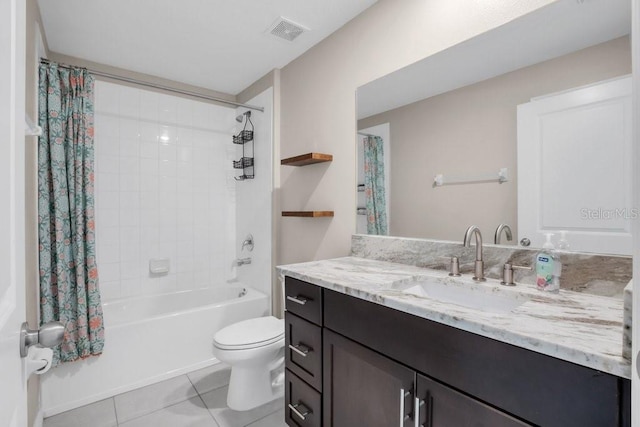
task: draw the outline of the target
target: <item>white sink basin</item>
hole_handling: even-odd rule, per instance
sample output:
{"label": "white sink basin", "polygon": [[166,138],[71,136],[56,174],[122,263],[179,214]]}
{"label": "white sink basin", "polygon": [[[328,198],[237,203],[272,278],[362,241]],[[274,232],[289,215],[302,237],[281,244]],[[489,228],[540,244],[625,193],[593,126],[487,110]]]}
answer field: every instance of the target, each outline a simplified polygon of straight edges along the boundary
{"label": "white sink basin", "polygon": [[[495,290],[490,285],[472,285],[444,283],[433,281],[423,281],[417,283],[402,291],[407,294],[423,297],[480,311],[501,314],[509,313],[529,300],[527,297],[516,292],[511,292],[506,289],[502,290]],[[488,289],[480,289],[484,286]]]}

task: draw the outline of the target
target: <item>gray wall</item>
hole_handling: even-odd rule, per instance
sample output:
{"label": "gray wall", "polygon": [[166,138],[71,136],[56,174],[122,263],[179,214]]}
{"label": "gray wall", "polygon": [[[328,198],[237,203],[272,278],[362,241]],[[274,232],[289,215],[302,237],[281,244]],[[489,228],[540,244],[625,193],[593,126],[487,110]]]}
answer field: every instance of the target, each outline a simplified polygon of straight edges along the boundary
{"label": "gray wall", "polygon": [[506,0],[498,2],[451,0],[381,0],[281,70],[281,157],[285,158],[313,151],[333,154],[333,162],[299,168],[283,166],[276,186],[282,210],[335,210],[335,217],[314,219],[278,217],[277,265],[347,255],[350,250],[350,236],[355,232],[356,180],[356,88],[368,82],[554,2],[550,0]]}

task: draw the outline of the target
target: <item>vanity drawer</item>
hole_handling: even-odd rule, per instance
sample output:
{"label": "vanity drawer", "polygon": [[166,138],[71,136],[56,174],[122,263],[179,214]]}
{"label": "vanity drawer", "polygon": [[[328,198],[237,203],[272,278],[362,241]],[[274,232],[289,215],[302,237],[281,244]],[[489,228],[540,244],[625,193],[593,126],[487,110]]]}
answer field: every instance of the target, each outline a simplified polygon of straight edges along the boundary
{"label": "vanity drawer", "polygon": [[317,325],[322,326],[322,288],[291,277],[285,277],[285,309]]}
{"label": "vanity drawer", "polygon": [[290,371],[286,369],[285,378],[285,420],[288,426],[292,427],[296,426],[303,427],[320,427],[322,410],[321,405],[321,395],[315,390]]}
{"label": "vanity drawer", "polygon": [[289,312],[285,313],[285,334],[286,340],[285,344],[286,366],[293,372],[317,390],[322,392],[322,332],[321,328]]}

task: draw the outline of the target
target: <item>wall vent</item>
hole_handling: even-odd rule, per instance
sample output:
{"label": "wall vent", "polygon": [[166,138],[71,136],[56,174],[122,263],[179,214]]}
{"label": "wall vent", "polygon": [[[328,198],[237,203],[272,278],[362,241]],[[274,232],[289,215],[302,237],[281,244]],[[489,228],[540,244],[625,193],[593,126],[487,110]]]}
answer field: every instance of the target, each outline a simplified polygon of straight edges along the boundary
{"label": "wall vent", "polygon": [[305,31],[309,30],[303,26],[283,17],[279,17],[271,26],[268,30],[268,33],[272,35],[283,39],[292,42]]}

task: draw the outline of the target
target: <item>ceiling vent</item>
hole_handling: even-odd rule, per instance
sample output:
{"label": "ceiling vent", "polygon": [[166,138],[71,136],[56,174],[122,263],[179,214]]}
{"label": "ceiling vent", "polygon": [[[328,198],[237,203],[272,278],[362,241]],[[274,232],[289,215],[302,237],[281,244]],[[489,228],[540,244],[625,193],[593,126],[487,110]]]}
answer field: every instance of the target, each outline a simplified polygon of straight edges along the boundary
{"label": "ceiling vent", "polygon": [[305,31],[309,29],[301,25],[294,22],[283,17],[279,17],[272,25],[267,32],[272,35],[283,39],[292,42]]}

